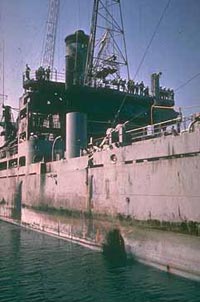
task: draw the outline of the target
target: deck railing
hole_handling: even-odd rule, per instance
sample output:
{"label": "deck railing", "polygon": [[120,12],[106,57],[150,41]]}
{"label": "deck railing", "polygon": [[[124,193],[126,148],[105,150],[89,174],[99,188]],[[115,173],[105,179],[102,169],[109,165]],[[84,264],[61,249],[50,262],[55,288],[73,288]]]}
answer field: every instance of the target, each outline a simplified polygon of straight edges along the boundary
{"label": "deck railing", "polygon": [[125,131],[125,132],[129,137],[131,140],[132,141],[149,139],[150,138],[159,136],[163,134],[164,135],[168,135],[172,134],[177,135],[180,133],[181,129],[181,117],[179,117],[177,118],[158,123],[151,125],[147,125],[147,126],[135,129],[133,129]]}
{"label": "deck railing", "polygon": [[126,130],[126,123],[116,126],[116,128],[110,128],[107,132],[105,137],[98,138],[93,140],[91,144],[100,149],[106,146],[108,147],[115,143],[120,145],[124,145],[133,143],[137,141],[146,140],[164,135],[172,135],[176,136],[181,134],[181,133],[186,131],[191,132],[193,124],[197,121],[200,121],[200,113],[189,117],[185,117],[179,116],[177,118],[158,123],[150,125],[147,125],[143,127],[131,129]]}
{"label": "deck railing", "polygon": [[46,74],[45,69],[43,72],[39,72],[38,74],[38,70],[34,70],[36,71],[31,71],[27,77],[27,75],[25,71],[23,74],[23,83],[24,83],[28,81],[42,81],[40,80],[47,81],[60,82],[64,83],[65,81],[65,74],[57,71],[58,70],[55,70],[48,75]]}

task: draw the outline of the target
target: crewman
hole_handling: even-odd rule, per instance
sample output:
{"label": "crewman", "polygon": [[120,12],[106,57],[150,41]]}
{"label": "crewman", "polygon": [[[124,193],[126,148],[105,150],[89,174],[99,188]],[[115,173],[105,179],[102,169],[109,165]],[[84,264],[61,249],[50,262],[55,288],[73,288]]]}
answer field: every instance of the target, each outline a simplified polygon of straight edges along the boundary
{"label": "crewman", "polygon": [[121,79],[120,81],[120,85],[122,89],[123,93],[125,91],[126,85],[126,80]]}
{"label": "crewman", "polygon": [[149,87],[147,86],[144,90],[144,94],[145,96],[149,96]]}
{"label": "crewman", "polygon": [[172,135],[177,136],[178,134],[178,133],[174,126],[172,126],[171,131]]}
{"label": "crewman", "polygon": [[143,81],[139,84],[140,94],[141,95],[143,95],[144,88],[144,84]]}
{"label": "crewman", "polygon": [[118,79],[116,79],[117,90],[120,90],[120,86],[121,80],[119,77]]}
{"label": "crewman", "polygon": [[139,90],[139,84],[137,82],[135,85],[135,94],[138,94]]}
{"label": "crewman", "polygon": [[31,70],[29,66],[28,65],[27,63],[26,66],[25,75],[27,80],[30,80],[30,72]]}
{"label": "crewman", "polygon": [[166,100],[167,96],[167,90],[165,86],[163,89],[163,99]]}
{"label": "crewman", "polygon": [[172,88],[171,93],[171,99],[174,100],[174,90]]}
{"label": "crewman", "polygon": [[37,71],[37,76],[38,78],[36,79],[40,80],[44,79],[45,75],[45,71],[43,67],[41,65]]}
{"label": "crewman", "polygon": [[128,80],[127,86],[128,90],[129,93],[133,93],[134,95],[134,91],[135,85],[133,80]]}
{"label": "crewman", "polygon": [[35,71],[35,76],[36,80],[39,80],[39,77],[38,70]]}
{"label": "crewman", "polygon": [[50,76],[51,70],[49,65],[48,68],[45,70],[46,80],[50,81],[48,80],[50,80]]}

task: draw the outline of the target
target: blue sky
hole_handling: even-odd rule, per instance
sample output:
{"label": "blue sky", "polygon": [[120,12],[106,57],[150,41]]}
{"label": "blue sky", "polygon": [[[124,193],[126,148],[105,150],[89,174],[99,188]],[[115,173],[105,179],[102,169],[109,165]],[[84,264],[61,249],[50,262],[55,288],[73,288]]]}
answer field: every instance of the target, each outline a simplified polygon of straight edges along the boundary
{"label": "blue sky", "polygon": [[[162,71],[161,85],[175,89],[200,72],[200,0],[171,0],[170,4],[162,21],[142,66],[137,76],[136,81],[143,80],[146,85],[150,85],[150,73]],[[0,0],[0,49],[4,38],[5,44],[5,92],[9,98],[8,102],[14,107],[18,107],[18,99],[22,92],[22,73],[27,62],[33,70],[39,67],[48,9],[48,0]],[[169,0],[121,0],[131,77],[134,77],[136,71],[146,48],[149,42],[164,8]],[[55,66],[60,72],[64,72],[64,61],[65,51],[64,38],[75,31],[80,28],[89,33],[93,0],[61,0],[61,6],[58,27],[55,60]],[[199,96],[200,76],[198,76],[186,86],[178,90],[175,96],[177,106],[187,107],[193,105],[199,105],[199,109],[195,107],[193,111],[200,111],[200,100]],[[2,51],[0,50],[0,93],[2,93]]]}

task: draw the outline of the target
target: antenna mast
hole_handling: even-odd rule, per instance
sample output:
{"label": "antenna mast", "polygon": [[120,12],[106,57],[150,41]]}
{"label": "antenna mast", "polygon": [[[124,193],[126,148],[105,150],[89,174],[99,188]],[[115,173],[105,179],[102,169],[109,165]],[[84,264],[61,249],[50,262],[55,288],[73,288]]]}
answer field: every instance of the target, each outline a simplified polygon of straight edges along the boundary
{"label": "antenna mast", "polygon": [[51,70],[53,70],[54,58],[55,48],[56,38],[56,34],[58,19],[59,12],[60,0],[50,0],[49,2],[49,6],[48,17],[46,27],[46,33],[43,45],[44,45],[42,59],[42,63],[41,65],[46,69],[49,65]]}
{"label": "antenna mast", "polygon": [[119,79],[121,75],[129,79],[129,71],[126,47],[123,22],[122,18],[121,5],[120,0],[94,0],[89,42],[85,74],[85,85],[94,85],[97,81],[108,80],[112,80]]}
{"label": "antenna mast", "polygon": [[1,49],[0,49],[2,52],[2,64],[0,66],[0,70],[2,65],[1,75],[2,73],[2,93],[0,93],[0,104],[3,108],[4,104],[6,98],[7,100],[7,95],[5,95],[5,43],[3,39]]}
{"label": "antenna mast", "polygon": [[3,97],[3,107],[4,105],[4,100],[5,94],[4,96],[5,90],[5,56],[4,58],[5,54],[5,44],[3,39],[3,48],[2,53],[3,67],[3,91],[2,89]]}

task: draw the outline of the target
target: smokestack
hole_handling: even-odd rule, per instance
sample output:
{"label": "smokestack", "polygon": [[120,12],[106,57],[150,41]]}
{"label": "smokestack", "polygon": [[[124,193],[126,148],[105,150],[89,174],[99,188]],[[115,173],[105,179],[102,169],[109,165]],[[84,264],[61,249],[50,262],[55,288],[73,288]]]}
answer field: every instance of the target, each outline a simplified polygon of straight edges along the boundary
{"label": "smokestack", "polygon": [[84,74],[87,55],[88,44],[89,40],[89,36],[85,34],[83,30],[79,30],[74,33],[75,34],[70,35],[65,38],[66,48],[66,63],[65,80],[65,84],[66,88],[70,87],[72,85],[82,85],[84,80]]}

